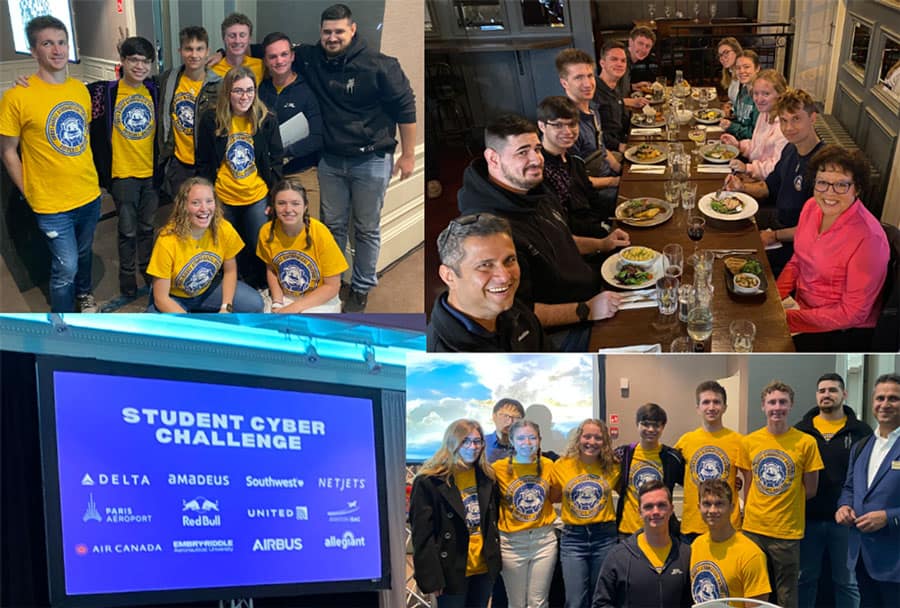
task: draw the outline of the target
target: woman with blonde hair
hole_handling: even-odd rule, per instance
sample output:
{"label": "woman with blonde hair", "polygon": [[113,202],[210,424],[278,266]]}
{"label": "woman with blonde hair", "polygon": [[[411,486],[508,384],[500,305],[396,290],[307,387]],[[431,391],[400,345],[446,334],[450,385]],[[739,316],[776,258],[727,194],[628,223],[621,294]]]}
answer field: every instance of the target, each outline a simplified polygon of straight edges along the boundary
{"label": "woman with blonde hair", "polygon": [[738,147],[742,156],[750,160],[747,164],[737,158],[730,161],[730,167],[738,173],[745,173],[755,180],[763,180],[770,174],[781,157],[782,150],[788,142],[781,130],[778,117],[774,109],[778,100],[788,89],[787,81],[781,73],[771,68],[758,73],[751,86],[753,101],[759,112],[751,138],[739,140],[729,133],[723,133],[720,138],[723,143]]}
{"label": "woman with blonde hair", "polygon": [[492,463],[500,491],[500,506],[499,523],[502,558],[502,574],[506,589],[510,608],[546,608],[558,551],[556,533],[552,524],[556,517],[550,493],[553,461],[541,455],[541,437],[539,425],[527,419],[521,419],[512,424],[509,430],[510,443],[513,449],[508,458]]}
{"label": "woman with blonde hair", "polygon": [[554,494],[561,495],[563,528],[560,540],[560,558],[566,593],[566,608],[589,608],[601,566],[606,555],[617,542],[616,516],[612,493],[618,481],[620,467],[614,458],[606,425],[598,419],[586,419],[572,432],[564,454],[554,465],[551,477]]}
{"label": "woman with blonde hair", "polygon": [[266,286],[263,264],[255,255],[257,239],[260,229],[267,219],[268,191],[282,177],[283,149],[277,119],[257,97],[254,73],[246,67],[237,67],[230,70],[223,78],[215,109],[208,110],[200,118],[198,125],[196,162],[197,174],[214,182],[217,193],[224,205],[225,218],[234,225],[248,247],[241,254],[238,260],[240,274],[252,286],[258,289]]}
{"label": "woman with blonde hair", "polygon": [[422,467],[414,480],[410,498],[410,511],[415,579],[421,591],[436,594],[439,608],[485,608],[489,601],[494,581],[501,567],[500,548],[497,527],[498,492],[493,472],[485,457],[483,429],[476,420],[460,419],[448,425],[440,448]]}
{"label": "woman with blonde hair", "polygon": [[743,51],[742,47],[738,41],[732,37],[726,37],[719,42],[717,46],[717,56],[722,66],[722,71],[720,84],[726,92],[729,99],[730,107],[736,103],[740,85],[735,74],[735,63],[737,58]]}
{"label": "woman with blonde hair", "polygon": [[263,312],[263,301],[259,294],[238,279],[235,257],[245,244],[229,222],[224,219],[222,208],[209,181],[201,177],[192,177],[183,182],[175,198],[170,218],[160,231],[154,245],[147,271],[154,278],[151,290],[148,312]]}

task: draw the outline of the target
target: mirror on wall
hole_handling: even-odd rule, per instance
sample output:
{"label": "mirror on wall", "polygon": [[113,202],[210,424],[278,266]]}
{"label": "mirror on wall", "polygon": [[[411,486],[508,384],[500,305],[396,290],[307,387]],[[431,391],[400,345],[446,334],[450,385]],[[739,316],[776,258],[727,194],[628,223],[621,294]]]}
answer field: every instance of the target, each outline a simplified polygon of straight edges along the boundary
{"label": "mirror on wall", "polygon": [[493,31],[500,31],[505,29],[503,11],[499,0],[454,0],[455,9],[460,26],[468,30]]}
{"label": "mirror on wall", "polygon": [[888,92],[893,99],[900,101],[900,41],[890,37],[886,37],[879,70],[879,76],[878,85]]}
{"label": "mirror on wall", "polygon": [[528,27],[565,27],[565,0],[521,0],[521,6],[523,18],[523,24]]}
{"label": "mirror on wall", "polygon": [[850,51],[850,64],[861,73],[865,73],[866,59],[868,54],[872,30],[868,25],[858,21],[854,21],[852,40]]}

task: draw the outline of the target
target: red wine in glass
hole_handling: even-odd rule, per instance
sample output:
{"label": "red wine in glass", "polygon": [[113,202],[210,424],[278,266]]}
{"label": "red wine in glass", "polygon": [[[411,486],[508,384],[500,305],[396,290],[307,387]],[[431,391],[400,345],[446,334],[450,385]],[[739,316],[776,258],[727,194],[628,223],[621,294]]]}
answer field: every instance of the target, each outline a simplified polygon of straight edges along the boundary
{"label": "red wine in glass", "polygon": [[701,225],[690,225],[688,228],[688,234],[689,238],[693,241],[699,241],[703,238],[704,234],[704,227],[701,223]]}
{"label": "red wine in glass", "polygon": [[705,227],[705,219],[699,216],[693,216],[688,218],[687,225],[687,232],[690,239],[695,243],[692,258],[692,262],[696,260],[698,243],[703,238]]}

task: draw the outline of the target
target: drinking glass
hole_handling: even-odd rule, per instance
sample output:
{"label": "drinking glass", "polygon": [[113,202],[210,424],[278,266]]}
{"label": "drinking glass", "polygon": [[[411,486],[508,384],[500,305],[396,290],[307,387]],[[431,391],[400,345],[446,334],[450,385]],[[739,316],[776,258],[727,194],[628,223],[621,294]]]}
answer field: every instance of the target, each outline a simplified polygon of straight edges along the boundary
{"label": "drinking glass", "polygon": [[[698,165],[700,161],[700,149],[706,138],[706,127],[702,125],[695,125],[689,130],[688,135],[689,139],[695,143],[693,152]],[[701,96],[705,96],[705,90],[701,90]]]}
{"label": "drinking glass", "polygon": [[680,286],[679,291],[679,320],[683,322],[687,321],[689,310],[694,307],[695,299],[695,288],[691,285],[685,284]]}
{"label": "drinking glass", "polygon": [[665,272],[667,276],[678,278],[682,275],[683,269],[683,249],[681,245],[676,243],[669,243],[663,249],[663,254],[665,258]]}
{"label": "drinking glass", "polygon": [[696,259],[697,255],[698,242],[703,238],[705,227],[705,219],[700,216],[689,216],[687,222],[687,232],[689,237],[694,243],[694,252],[692,257]]}
{"label": "drinking glass", "polygon": [[676,313],[678,308],[678,291],[680,284],[679,279],[671,276],[664,276],[659,279],[656,284],[656,293],[659,312],[664,315],[671,315]]}
{"label": "drinking glass", "polygon": [[710,338],[713,328],[713,317],[711,308],[707,305],[698,304],[688,312],[687,330],[688,334],[694,341],[695,351],[703,352],[703,343]]}
{"label": "drinking glass", "polygon": [[667,180],[664,185],[664,191],[667,202],[676,207],[680,204],[681,196],[681,186],[680,182],[673,180]]}
{"label": "drinking glass", "polygon": [[696,199],[698,186],[696,182],[686,182],[682,187],[681,191],[682,203],[682,207],[690,214],[696,205]]}
{"label": "drinking glass", "polygon": [[753,351],[753,344],[756,332],[756,326],[752,321],[746,320],[737,320],[732,321],[729,328],[734,352],[748,353]]}

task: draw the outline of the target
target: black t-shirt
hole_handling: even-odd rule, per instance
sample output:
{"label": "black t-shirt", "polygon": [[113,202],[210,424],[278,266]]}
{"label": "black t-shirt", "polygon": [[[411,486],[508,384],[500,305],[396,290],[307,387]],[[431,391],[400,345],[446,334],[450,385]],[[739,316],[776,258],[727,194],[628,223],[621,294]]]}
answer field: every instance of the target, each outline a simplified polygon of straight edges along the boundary
{"label": "black t-shirt", "polygon": [[801,156],[794,144],[789,143],[783,148],[780,160],[766,179],[766,183],[769,193],[769,200],[775,202],[777,220],[780,227],[792,227],[797,226],[802,207],[813,194],[813,183],[807,178],[806,169],[810,159],[825,143],[820,141],[807,155]]}

